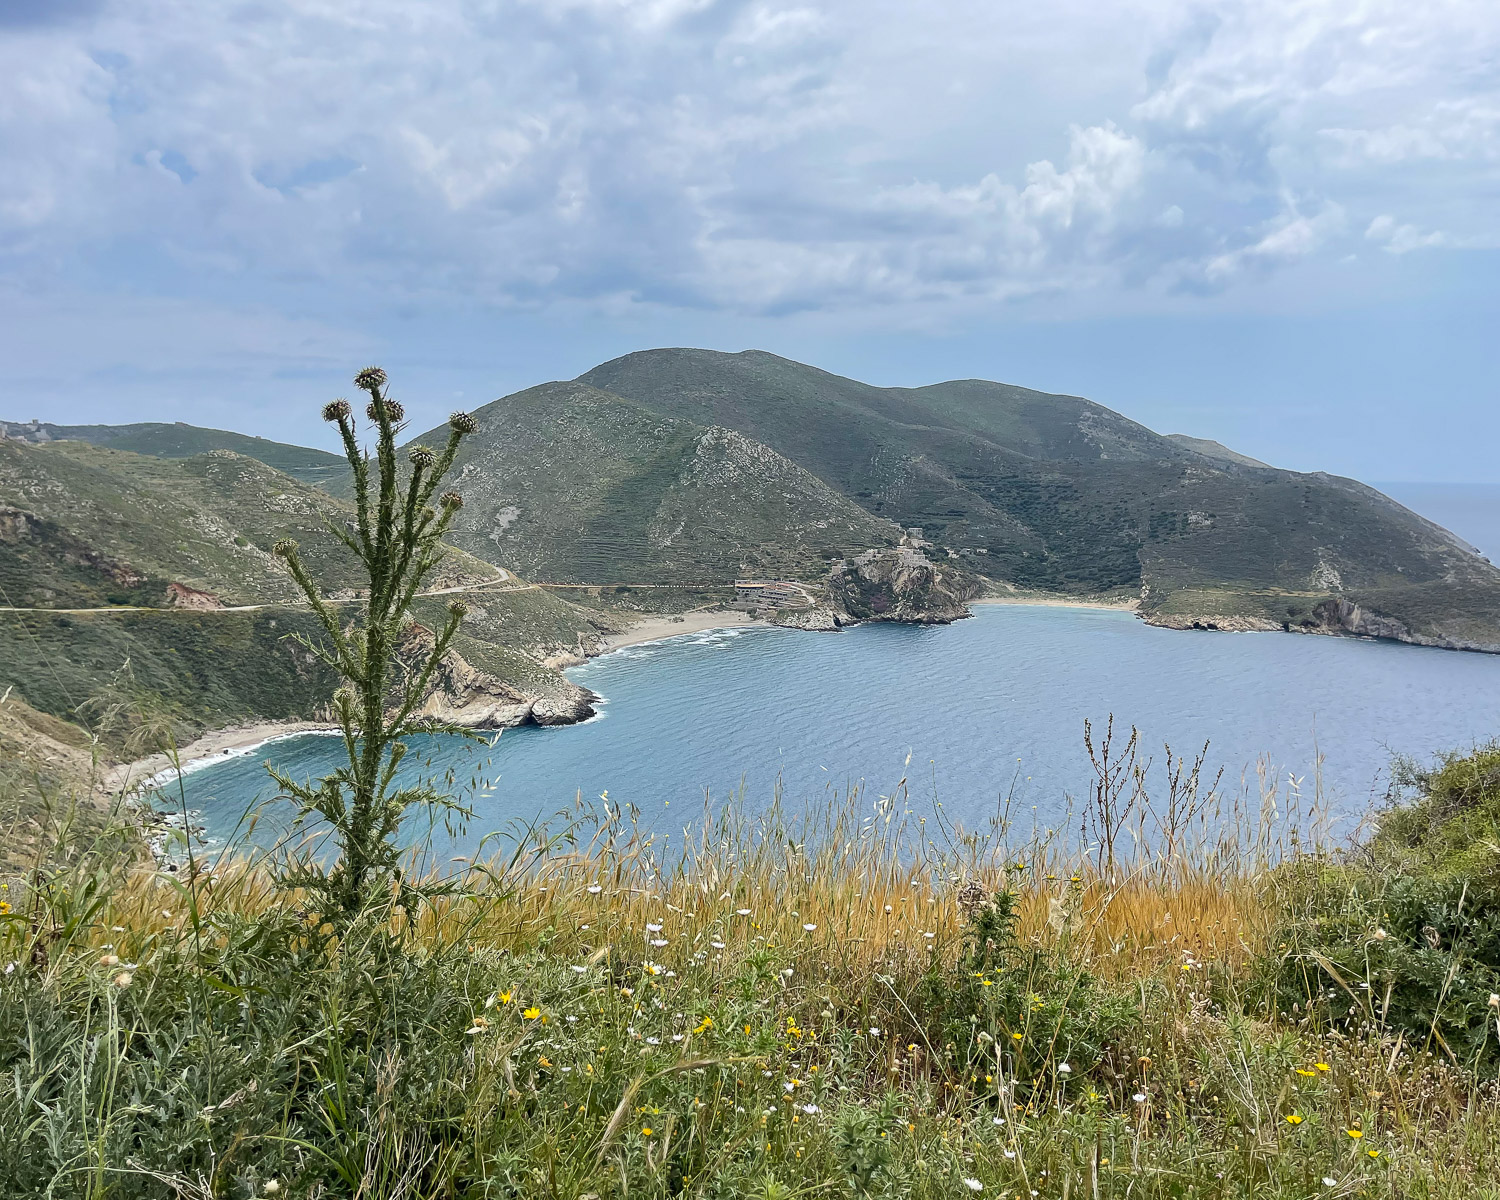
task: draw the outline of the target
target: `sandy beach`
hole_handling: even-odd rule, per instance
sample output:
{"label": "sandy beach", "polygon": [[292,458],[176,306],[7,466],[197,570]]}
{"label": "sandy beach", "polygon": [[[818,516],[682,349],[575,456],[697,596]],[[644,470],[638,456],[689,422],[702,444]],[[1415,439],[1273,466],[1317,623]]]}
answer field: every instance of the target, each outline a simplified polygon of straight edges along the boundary
{"label": "sandy beach", "polygon": [[269,721],[233,726],[210,732],[179,749],[175,757],[162,753],[111,768],[103,780],[104,789],[111,793],[138,786],[173,771],[178,765],[186,772],[215,760],[231,758],[250,753],[267,742],[300,733],[326,731],[335,727],[325,723],[306,721]]}
{"label": "sandy beach", "polygon": [[667,638],[722,628],[753,626],[765,626],[770,623],[751,617],[748,613],[732,610],[704,610],[673,616],[655,616],[645,618],[620,633],[608,635],[602,639],[601,654],[626,647]]}
{"label": "sandy beach", "polygon": [[1100,599],[1080,599],[1044,594],[1029,594],[1025,593],[1007,594],[990,594],[972,601],[971,605],[1018,605],[1112,610],[1117,611],[1137,611],[1140,602],[1134,598],[1115,601]]}

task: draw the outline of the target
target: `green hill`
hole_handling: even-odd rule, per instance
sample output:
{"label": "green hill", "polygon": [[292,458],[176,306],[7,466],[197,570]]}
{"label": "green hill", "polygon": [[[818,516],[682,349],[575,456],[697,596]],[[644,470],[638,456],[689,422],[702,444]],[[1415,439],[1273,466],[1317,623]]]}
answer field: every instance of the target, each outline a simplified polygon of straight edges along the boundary
{"label": "green hill", "polygon": [[[657,413],[639,404],[579,383],[551,383],[508,396],[476,411],[480,431],[465,442],[455,468],[455,485],[466,499],[450,540],[474,555],[513,566],[524,575],[551,582],[712,584],[732,580],[739,572],[823,578],[830,560],[852,549],[894,545],[899,531],[785,457],[735,431]],[[438,445],[443,433],[435,430],[414,440]]]}
{"label": "green hill", "polygon": [[145,455],[171,459],[192,457],[215,450],[226,450],[259,461],[306,483],[322,484],[347,472],[347,464],[341,455],[229,431],[198,427],[180,422],[172,423],[151,422],[120,425],[58,425],[36,421],[26,422],[0,421],[0,437],[40,444],[62,440],[74,440]]}
{"label": "green hill", "polygon": [[[0,439],[0,609],[0,660],[0,694],[9,688],[40,712],[72,720],[103,692],[141,700],[168,717],[180,738],[233,721],[313,717],[323,708],[333,685],[325,670],[288,634],[318,635],[295,585],[269,549],[282,537],[296,538],[311,572],[331,596],[351,599],[360,583],[351,556],[324,523],[350,519],[344,501],[227,449],[182,459],[152,457],[71,440],[35,444]],[[456,548],[440,568],[433,587],[463,589],[472,609],[457,647],[469,663],[528,696],[568,699],[578,691],[542,660],[586,646],[620,621],[566,602]],[[445,596],[417,601],[418,620],[441,625]]]}
{"label": "green hill", "polygon": [[626,355],[587,372],[579,382],[620,394],[663,417],[726,426],[768,445],[876,515],[921,528],[929,539],[970,559],[989,577],[1014,586],[1077,594],[1139,594],[1148,618],[1171,624],[1236,622],[1253,627],[1328,628],[1461,646],[1500,647],[1500,573],[1446,531],[1354,480],[1247,465],[1180,444],[1087,400],[969,379],[910,389],[874,387],[757,351],[734,354],[672,348]]}

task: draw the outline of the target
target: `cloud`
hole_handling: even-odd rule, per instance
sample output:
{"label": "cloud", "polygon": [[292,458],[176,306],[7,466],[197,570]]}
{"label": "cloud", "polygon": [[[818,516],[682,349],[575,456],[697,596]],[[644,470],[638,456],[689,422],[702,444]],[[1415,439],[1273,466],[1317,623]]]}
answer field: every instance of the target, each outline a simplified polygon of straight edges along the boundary
{"label": "cloud", "polygon": [[64,261],[115,283],[184,295],[208,291],[273,305],[297,289],[392,306],[458,298],[488,306],[637,305],[767,313],[1082,295],[1127,312],[1139,290],[1227,289],[1295,262],[1334,260],[1362,243],[1352,231],[1400,210],[1366,240],[1390,250],[1479,244],[1492,220],[1478,196],[1500,152],[1500,12],[1474,0],[1324,0],[1303,5],[1145,0],[1109,7],[1067,0],[1045,10],[974,0],[828,0],[459,0],[199,5],[143,0],[130,5],[70,4],[67,20],[0,27],[0,151],[0,265],[14,277],[45,276]]}

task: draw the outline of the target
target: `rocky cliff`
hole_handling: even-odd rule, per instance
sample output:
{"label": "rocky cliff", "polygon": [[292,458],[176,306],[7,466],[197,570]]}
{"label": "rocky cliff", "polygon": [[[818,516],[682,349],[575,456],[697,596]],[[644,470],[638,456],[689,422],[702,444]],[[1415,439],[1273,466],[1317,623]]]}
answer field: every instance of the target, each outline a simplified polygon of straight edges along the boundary
{"label": "rocky cliff", "polygon": [[[508,728],[526,724],[550,726],[577,723],[594,715],[593,703],[597,695],[564,679],[558,679],[547,695],[525,690],[469,663],[456,649],[445,652],[416,716],[438,723],[488,730]],[[400,658],[412,669],[416,669],[431,651],[435,637],[429,628],[415,623],[408,628],[399,648]]]}
{"label": "rocky cliff", "polygon": [[891,550],[868,550],[834,567],[829,578],[829,593],[836,607],[855,620],[881,620],[928,624],[945,624],[969,615],[967,604],[983,591],[976,577],[958,567],[934,563],[918,548],[904,547]]}

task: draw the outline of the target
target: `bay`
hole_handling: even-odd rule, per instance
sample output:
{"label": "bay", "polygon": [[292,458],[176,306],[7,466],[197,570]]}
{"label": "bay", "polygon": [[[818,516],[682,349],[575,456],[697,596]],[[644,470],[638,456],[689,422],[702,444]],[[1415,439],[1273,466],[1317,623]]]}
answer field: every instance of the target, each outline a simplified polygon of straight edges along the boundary
{"label": "bay", "polygon": [[[476,813],[463,833],[436,835],[438,853],[471,853],[486,833],[553,813],[579,795],[635,805],[648,825],[670,832],[737,790],[748,809],[768,804],[779,784],[787,807],[817,806],[859,785],[867,796],[889,794],[906,777],[911,808],[927,812],[936,804],[971,828],[984,823],[1003,801],[1044,823],[1060,819],[1070,796],[1084,796],[1092,775],[1083,742],[1084,720],[1136,727],[1159,772],[1164,742],[1190,757],[1207,742],[1209,771],[1225,770],[1223,790],[1256,796],[1263,775],[1310,798],[1316,789],[1338,830],[1349,831],[1383,796],[1393,753],[1426,758],[1500,734],[1500,657],[1322,636],[1182,632],[1149,627],[1129,613],[1081,608],[984,604],[968,619],[943,628],[872,624],[830,635],[755,627],[713,631],[622,649],[573,669],[570,677],[604,697],[598,717],[577,727],[512,729],[481,749],[452,736],[415,739],[411,761],[429,773],[448,770]],[[272,742],[251,755],[215,763],[183,777],[185,797],[215,839],[228,837],[247,807],[274,794],[261,764],[267,757],[297,777],[314,776],[335,765],[342,745],[334,738],[304,735]]]}

